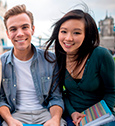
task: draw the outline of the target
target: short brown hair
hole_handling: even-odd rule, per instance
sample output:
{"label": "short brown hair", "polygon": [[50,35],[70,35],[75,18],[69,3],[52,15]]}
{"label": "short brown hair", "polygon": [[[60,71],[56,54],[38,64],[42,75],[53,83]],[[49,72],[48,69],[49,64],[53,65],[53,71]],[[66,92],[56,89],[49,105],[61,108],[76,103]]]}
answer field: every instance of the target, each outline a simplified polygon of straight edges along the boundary
{"label": "short brown hair", "polygon": [[23,4],[21,5],[19,5],[15,6],[7,11],[4,16],[4,23],[7,30],[7,24],[6,26],[7,21],[9,18],[9,17],[23,13],[26,13],[29,17],[31,21],[32,26],[34,25],[33,21],[34,23],[33,14],[31,12],[26,10],[26,6]]}

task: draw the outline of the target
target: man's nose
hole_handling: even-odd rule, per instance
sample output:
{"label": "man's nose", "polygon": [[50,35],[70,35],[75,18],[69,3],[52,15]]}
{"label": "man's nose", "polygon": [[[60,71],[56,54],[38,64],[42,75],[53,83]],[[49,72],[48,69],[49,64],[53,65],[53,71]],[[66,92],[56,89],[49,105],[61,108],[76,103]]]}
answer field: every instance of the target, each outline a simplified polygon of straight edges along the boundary
{"label": "man's nose", "polygon": [[18,29],[17,32],[17,36],[23,36],[24,34],[22,29]]}

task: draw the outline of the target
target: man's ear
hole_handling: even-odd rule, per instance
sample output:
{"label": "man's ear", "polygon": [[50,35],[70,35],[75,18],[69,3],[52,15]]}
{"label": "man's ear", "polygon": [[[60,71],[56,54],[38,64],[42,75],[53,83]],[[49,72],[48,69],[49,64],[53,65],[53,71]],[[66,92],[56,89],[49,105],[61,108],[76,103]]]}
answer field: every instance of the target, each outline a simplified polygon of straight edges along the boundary
{"label": "man's ear", "polygon": [[10,37],[7,29],[6,31],[7,36],[10,40]]}
{"label": "man's ear", "polygon": [[32,36],[34,34],[35,26],[33,24],[32,29]]}

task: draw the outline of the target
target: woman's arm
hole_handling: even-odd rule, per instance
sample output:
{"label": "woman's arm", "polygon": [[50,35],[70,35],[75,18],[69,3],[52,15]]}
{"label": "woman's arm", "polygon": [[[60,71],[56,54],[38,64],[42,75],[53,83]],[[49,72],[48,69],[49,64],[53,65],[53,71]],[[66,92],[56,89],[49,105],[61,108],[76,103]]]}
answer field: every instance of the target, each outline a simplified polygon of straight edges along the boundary
{"label": "woman's arm", "polygon": [[104,83],[105,94],[103,99],[104,99],[107,104],[113,113],[114,115],[115,113],[113,110],[114,105],[115,107],[115,63],[111,54],[107,51],[105,52],[104,53],[104,54],[102,58],[102,61],[100,73],[102,79]]}

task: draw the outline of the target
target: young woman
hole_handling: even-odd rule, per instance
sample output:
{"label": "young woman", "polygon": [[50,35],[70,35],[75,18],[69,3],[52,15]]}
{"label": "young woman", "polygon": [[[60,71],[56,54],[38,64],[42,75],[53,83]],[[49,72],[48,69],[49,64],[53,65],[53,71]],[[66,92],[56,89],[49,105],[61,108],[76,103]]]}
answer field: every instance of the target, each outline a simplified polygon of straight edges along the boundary
{"label": "young woman", "polygon": [[58,64],[59,68],[59,73],[58,73],[60,81],[59,85],[60,85],[61,89],[64,88],[63,94],[65,103],[66,110],[65,112],[65,116],[64,116],[68,124],[68,126],[71,126],[78,125],[80,121],[84,116],[84,115],[80,113],[89,107],[103,99],[107,104],[113,113],[114,115],[113,107],[115,104],[115,63],[112,56],[107,49],[104,48],[99,46],[99,36],[97,27],[95,22],[93,18],[87,13],[77,9],[78,10],[73,10],[64,15],[60,20],[55,23],[53,32],[50,38],[47,43],[48,44],[45,53],[46,58],[49,59],[47,55],[47,51],[51,44],[55,43],[55,48],[56,60]]}

